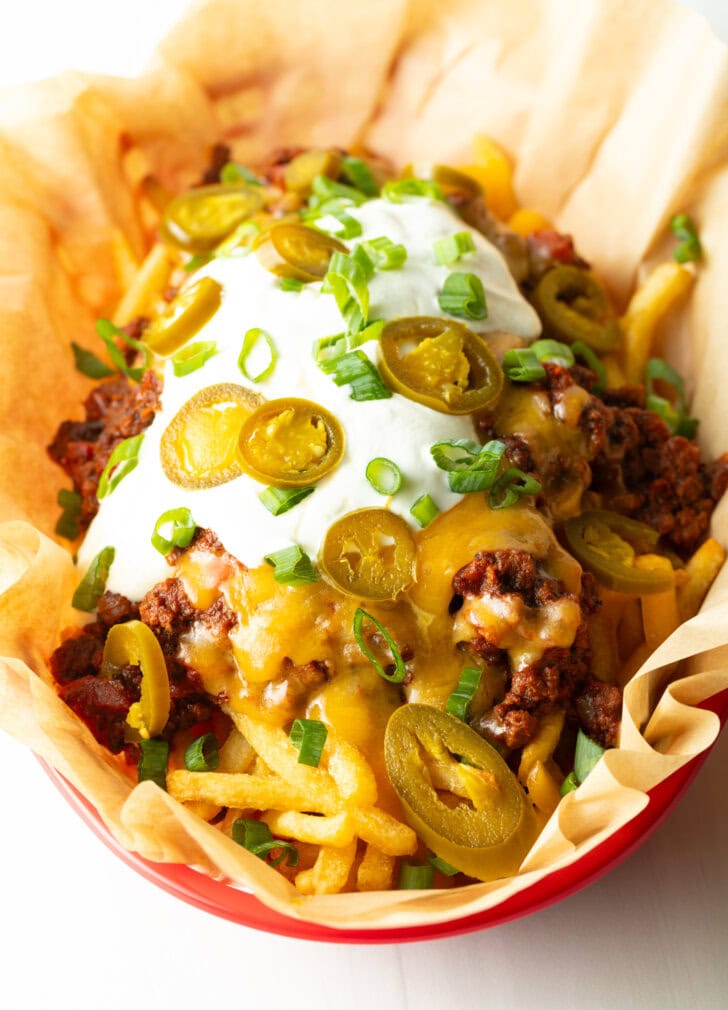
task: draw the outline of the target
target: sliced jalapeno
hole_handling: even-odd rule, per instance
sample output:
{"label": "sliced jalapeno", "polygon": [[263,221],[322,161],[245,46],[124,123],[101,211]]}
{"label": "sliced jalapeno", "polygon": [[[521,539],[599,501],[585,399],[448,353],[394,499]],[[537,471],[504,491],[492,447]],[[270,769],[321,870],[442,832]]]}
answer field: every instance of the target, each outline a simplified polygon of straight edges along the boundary
{"label": "sliced jalapeno", "polygon": [[223,383],[204,388],[187,401],[174,417],[163,434],[160,443],[160,456],[163,469],[169,480],[179,486],[192,489],[208,488],[231,480],[241,475],[242,470],[238,457],[238,438],[244,421],[263,401],[261,396],[242,386],[230,383]]}
{"label": "sliced jalapeno", "polygon": [[483,195],[483,190],[479,182],[474,178],[450,166],[437,164],[432,167],[431,178],[438,183],[445,196],[461,201],[474,199]]}
{"label": "sliced jalapeno", "polygon": [[645,553],[654,550],[660,535],[647,525],[610,511],[589,511],[568,519],[564,525],[564,532],[569,548],[578,561],[604,585],[611,589],[625,593],[643,595],[667,591],[674,583],[673,573],[663,570],[647,570],[634,567],[635,551]]}
{"label": "sliced jalapeno", "polygon": [[205,277],[185,288],[169,305],[165,312],[154,320],[144,331],[144,341],[151,350],[160,355],[169,356],[190,340],[213,316],[221,304],[222,288],[220,284],[211,278]]}
{"label": "sliced jalapeno", "polygon": [[163,241],[193,253],[209,252],[239,225],[263,206],[263,197],[258,186],[216,184],[195,188],[174,198],[166,207],[160,226],[160,235]]}
{"label": "sliced jalapeno", "polygon": [[338,465],[344,453],[344,434],[341,425],[331,412],[311,401],[297,398],[283,398],[263,403],[245,420],[239,435],[239,461],[243,470],[259,482],[278,487],[300,487],[314,484]]}
{"label": "sliced jalapeno", "polygon": [[393,600],[413,582],[416,557],[416,548],[410,528],[403,518],[385,509],[368,508],[345,514],[329,528],[319,555],[320,566],[332,582],[345,592],[356,597],[375,600]]}
{"label": "sliced jalapeno", "polygon": [[545,336],[559,340],[582,341],[594,350],[603,352],[616,349],[621,337],[620,328],[606,292],[593,275],[584,269],[570,265],[559,265],[547,271],[537,285],[533,294],[534,305],[543,323]]}
{"label": "sliced jalapeno", "polygon": [[503,373],[485,340],[461,323],[436,317],[406,317],[387,324],[381,334],[381,369],[393,389],[411,399],[444,413],[453,414],[471,413],[495,402],[503,387]]}
{"label": "sliced jalapeno", "polygon": [[[514,775],[497,751],[462,721],[432,707],[418,704],[406,704],[395,711],[389,720],[385,735],[385,760],[389,779],[402,804],[405,818],[428,847],[441,859],[472,877],[485,881],[512,874],[517,870],[537,834],[536,820],[525,794]],[[432,785],[427,761],[450,765],[454,778],[462,781],[463,802],[446,803]]]}
{"label": "sliced jalapeno", "polygon": [[140,701],[131,705],[126,722],[145,739],[157,736],[163,731],[169,718],[170,702],[170,688],[166,664],[160,644],[149,627],[138,619],[115,625],[109,631],[103,651],[102,674],[108,677],[126,665],[140,666],[142,674]]}
{"label": "sliced jalapeno", "polygon": [[310,194],[313,181],[316,176],[323,175],[333,179],[337,178],[341,169],[342,161],[341,157],[337,152],[317,149],[312,149],[298,154],[289,162],[284,171],[284,183],[287,190],[306,196]]}
{"label": "sliced jalapeno", "polygon": [[322,279],[327,272],[332,255],[337,251],[347,254],[348,248],[334,238],[300,223],[282,223],[261,234],[254,247],[261,262],[270,272],[282,277],[294,277],[306,283]]}

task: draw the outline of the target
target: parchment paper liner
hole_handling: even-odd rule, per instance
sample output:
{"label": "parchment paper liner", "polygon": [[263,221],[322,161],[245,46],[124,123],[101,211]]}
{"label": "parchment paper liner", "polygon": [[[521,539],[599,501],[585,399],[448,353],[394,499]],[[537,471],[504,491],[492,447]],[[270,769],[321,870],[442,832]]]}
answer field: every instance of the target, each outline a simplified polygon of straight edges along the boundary
{"label": "parchment paper liner", "polygon": [[[71,75],[4,96],[0,104],[0,321],[2,356],[0,391],[0,533],[0,657],[0,726],[44,756],[90,799],[120,843],[152,860],[183,862],[248,888],[279,911],[333,926],[406,926],[440,921],[490,908],[552,871],[577,860],[645,808],[645,792],[713,743],[719,719],[693,706],[728,686],[728,573],[723,570],[701,612],[658,650],[625,691],[621,748],[610,752],[584,785],[563,801],[514,879],[436,893],[351,894],[301,899],[286,881],[149,783],[133,788],[54,692],[45,663],[61,628],[80,619],[67,607],[76,578],[68,552],[51,540],[60,476],[43,451],[60,420],[74,416],[90,383],[73,370],[69,340],[92,346],[93,323],[120,295],[111,244],[116,228],[139,255],[144,236],[132,194],[121,168],[121,152],[130,142],[142,148],[152,168],[169,186],[182,187],[200,172],[208,145],[224,135],[248,162],[285,143],[347,143],[360,139],[400,163],[419,159],[463,162],[476,129],[495,135],[517,157],[517,193],[577,236],[578,244],[622,302],[642,269],[668,254],[663,234],[670,214],[688,208],[697,219],[708,257],[687,308],[674,316],[663,340],[673,359],[690,370],[702,442],[709,457],[728,448],[722,397],[728,366],[725,332],[728,305],[728,208],[728,53],[699,18],[660,0],[566,4],[558,0],[510,0],[341,4],[335,0],[230,4],[220,1],[201,4],[170,34],[151,73],[133,82]],[[720,506],[714,518],[714,535],[728,543],[728,508]],[[689,674],[662,690],[674,663],[682,659]]]}

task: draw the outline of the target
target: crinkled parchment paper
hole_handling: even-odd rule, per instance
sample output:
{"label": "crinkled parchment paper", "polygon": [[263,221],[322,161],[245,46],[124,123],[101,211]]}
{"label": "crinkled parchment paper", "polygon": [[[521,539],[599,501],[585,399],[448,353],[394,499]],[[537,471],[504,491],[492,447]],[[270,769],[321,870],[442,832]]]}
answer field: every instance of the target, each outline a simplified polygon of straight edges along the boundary
{"label": "crinkled parchment paper", "polygon": [[[710,456],[728,449],[724,380],[728,368],[728,53],[699,18],[660,0],[437,0],[371,0],[362,6],[327,0],[212,1],[195,9],[164,41],[154,70],[134,82],[71,75],[5,96],[0,103],[0,509],[0,650],[0,704],[0,725],[44,756],[91,800],[119,842],[153,860],[181,861],[253,889],[263,901],[283,912],[334,926],[420,925],[483,910],[577,859],[646,806],[646,791],[712,743],[719,719],[695,705],[728,685],[728,572],[722,572],[701,612],[661,647],[626,690],[621,749],[610,752],[584,786],[564,799],[515,879],[419,896],[403,892],[299,898],[286,881],[149,783],[133,788],[51,689],[45,663],[60,628],[74,620],[67,603],[76,580],[67,550],[50,539],[61,478],[43,452],[61,419],[75,416],[90,383],[74,370],[68,342],[93,346],[93,319],[110,311],[121,290],[113,250],[120,233],[139,256],[144,242],[139,212],[121,166],[122,150],[137,144],[154,172],[169,186],[180,187],[199,175],[210,143],[225,138],[241,160],[254,162],[271,148],[292,143],[366,143],[400,163],[412,160],[467,161],[474,131],[491,133],[515,155],[517,194],[569,230],[622,303],[646,266],[670,254],[663,237],[671,213],[687,209],[695,216],[708,254],[692,297],[665,339],[689,372],[703,445]],[[728,509],[718,507],[713,534],[728,544]],[[663,690],[673,663],[687,658],[683,677]]]}

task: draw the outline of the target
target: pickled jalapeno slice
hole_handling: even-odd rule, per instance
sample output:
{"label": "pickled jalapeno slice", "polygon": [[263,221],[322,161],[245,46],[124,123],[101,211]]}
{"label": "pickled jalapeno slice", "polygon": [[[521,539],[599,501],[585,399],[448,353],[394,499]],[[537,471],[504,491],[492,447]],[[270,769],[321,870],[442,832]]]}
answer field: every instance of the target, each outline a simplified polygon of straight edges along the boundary
{"label": "pickled jalapeno slice", "polygon": [[586,570],[592,573],[600,583],[618,592],[642,595],[663,592],[670,589],[674,583],[674,577],[670,571],[659,569],[654,570],[637,568],[634,564],[636,552],[649,553],[654,550],[659,540],[659,534],[649,526],[614,512],[597,510],[582,513],[567,520],[564,525],[564,532],[569,549]]}
{"label": "pickled jalapeno slice", "polygon": [[437,164],[432,167],[431,177],[439,185],[445,196],[452,199],[456,202],[475,199],[483,195],[483,190],[479,182],[471,176],[450,166]]}
{"label": "pickled jalapeno slice", "polygon": [[192,253],[202,253],[210,251],[244,221],[263,207],[263,198],[259,187],[242,184],[232,185],[216,184],[195,188],[174,198],[166,207],[160,226],[160,236],[163,241]]}
{"label": "pickled jalapeno slice", "polygon": [[212,278],[204,277],[184,289],[169,305],[165,312],[156,318],[144,331],[144,341],[151,350],[162,356],[172,355],[202,329],[220,307],[222,296],[222,286]]}
{"label": "pickled jalapeno slice", "polygon": [[254,247],[260,261],[269,271],[280,277],[292,277],[305,282],[320,281],[327,273],[331,258],[335,252],[348,253],[347,247],[334,238],[300,223],[282,223],[261,234]]}
{"label": "pickled jalapeno slice", "polygon": [[436,317],[406,317],[387,324],[381,334],[381,370],[392,389],[411,399],[446,414],[465,414],[489,406],[499,397],[503,384],[502,370],[484,339],[461,323]]}
{"label": "pickled jalapeno slice", "polygon": [[284,180],[285,188],[302,196],[310,195],[313,182],[317,175],[323,175],[335,180],[339,175],[342,164],[341,155],[334,151],[311,149],[295,156],[286,166],[284,170]]}
{"label": "pickled jalapeno slice", "polygon": [[170,705],[170,688],[166,664],[160,644],[151,629],[140,620],[133,620],[115,625],[110,629],[104,646],[101,676],[111,677],[115,672],[128,665],[140,666],[142,676],[140,701],[131,705],[126,721],[144,740],[157,736],[164,730],[169,717]]}
{"label": "pickled jalapeno slice", "polygon": [[239,464],[247,474],[260,482],[277,487],[300,487],[314,484],[338,465],[344,453],[344,434],[341,425],[332,413],[312,401],[290,397],[265,402],[246,419],[239,434]]}
{"label": "pickled jalapeno slice", "polygon": [[320,566],[329,579],[339,588],[350,595],[371,600],[393,600],[413,582],[416,558],[416,548],[410,527],[403,518],[385,509],[367,508],[346,514],[334,523],[327,532],[319,557]]}
{"label": "pickled jalapeno slice", "polygon": [[581,341],[594,350],[602,352],[614,350],[620,341],[621,332],[606,291],[591,273],[584,269],[571,265],[559,265],[547,271],[537,285],[533,294],[533,301],[544,327],[544,336],[569,342]]}
{"label": "pickled jalapeno slice", "polygon": [[205,387],[187,401],[171,421],[161,438],[160,447],[161,464],[167,478],[178,486],[193,489],[207,488],[227,482],[241,475],[242,470],[238,457],[238,440],[244,421],[264,401],[261,396],[238,384],[224,383]]}

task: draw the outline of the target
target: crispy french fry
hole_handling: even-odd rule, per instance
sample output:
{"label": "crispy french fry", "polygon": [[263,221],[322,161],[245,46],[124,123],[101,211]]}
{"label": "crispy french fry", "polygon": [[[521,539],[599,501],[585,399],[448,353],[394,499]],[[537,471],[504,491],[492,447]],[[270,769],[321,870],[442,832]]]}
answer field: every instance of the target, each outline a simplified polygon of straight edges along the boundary
{"label": "crispy french fry", "polygon": [[590,644],[592,652],[592,670],[596,678],[605,682],[614,682],[619,663],[617,629],[629,597],[622,593],[617,593],[600,586],[601,607],[588,619]]}
{"label": "crispy french fry", "polygon": [[176,264],[176,258],[172,251],[160,243],[153,246],[119,304],[114,315],[114,323],[118,326],[123,326],[138,316],[147,314],[153,310],[169,281],[172,271]]}
{"label": "crispy french fry", "polygon": [[412,855],[417,849],[417,836],[411,828],[379,808],[369,808],[367,809],[355,809],[351,811],[357,833],[365,842],[374,845],[387,855],[393,856]]}
{"label": "crispy french fry", "polygon": [[[302,893],[327,894],[339,893],[346,885],[356,855],[357,843],[354,839],[349,845],[343,848],[322,847],[311,871],[310,885],[312,892],[305,891]],[[301,890],[299,886],[300,873],[296,878],[296,886]]]}
{"label": "crispy french fry", "polygon": [[139,263],[124,233],[119,228],[114,228],[110,234],[111,248],[114,265],[120,287],[126,290],[133,282],[136,274],[139,269]]}
{"label": "crispy french fry", "polygon": [[392,887],[395,864],[395,858],[384,853],[372,845],[368,843],[358,869],[356,881],[358,890],[365,891],[387,890]]}
{"label": "crispy french fry", "polygon": [[255,760],[255,752],[250,744],[237,729],[233,727],[219,753],[219,765],[217,770],[220,772],[241,773],[248,771]]}
{"label": "crispy french fry", "polygon": [[347,805],[372,806],[377,802],[377,786],[374,774],[370,766],[359,749],[353,745],[338,738],[334,739],[329,736],[330,745],[327,741],[328,761],[328,771],[336,784],[340,795]]}
{"label": "crispy french fry", "polygon": [[626,383],[625,373],[615,353],[610,353],[603,356],[602,361],[605,368],[607,387],[612,388],[618,388]]}
{"label": "crispy french fry", "polygon": [[623,687],[628,683],[641,667],[648,658],[653,650],[648,646],[646,642],[642,642],[621,666],[618,683]]}
{"label": "crispy french fry", "polygon": [[678,608],[681,621],[686,621],[697,613],[710,587],[717,575],[725,560],[726,553],[722,545],[710,537],[694,553],[687,563],[685,570],[687,579],[678,590]]}
{"label": "crispy french fry", "polygon": [[662,263],[656,267],[634,294],[621,322],[624,335],[623,356],[624,368],[628,382],[638,383],[643,381],[647,361],[650,354],[653,335],[659,322],[676,301],[686,292],[693,282],[695,274],[692,270],[671,261]]}
{"label": "crispy french fry", "polygon": [[616,635],[619,652],[620,664],[636,650],[643,642],[642,612],[639,597],[629,597],[626,603],[618,626]]}
{"label": "crispy french fry", "polygon": [[511,160],[503,148],[487,135],[480,133],[475,135],[473,146],[475,157],[475,163],[459,167],[459,170],[470,176],[480,183],[483,188],[488,208],[502,220],[508,220],[518,208],[513,188]]}
{"label": "crispy french fry", "polygon": [[552,223],[536,210],[524,207],[517,210],[508,218],[507,223],[508,228],[525,238],[534,232],[553,228]]}
{"label": "crispy french fry", "polygon": [[224,806],[265,810],[304,810],[329,814],[336,813],[340,804],[334,786],[329,791],[304,788],[280,778],[266,778],[245,774],[210,772],[193,772],[180,770],[170,772],[167,777],[167,785],[170,795],[183,802],[204,801]]}
{"label": "crispy french fry", "polygon": [[553,813],[560,801],[560,790],[558,781],[543,761],[537,760],[529,771],[525,784],[528,790],[530,800],[541,812],[549,816]]}
{"label": "crispy french fry", "polygon": [[294,882],[296,888],[300,894],[309,896],[314,894],[314,880],[313,867],[303,870],[296,874]]}
{"label": "crispy french fry", "polygon": [[208,821],[214,817],[219,813],[221,808],[219,805],[205,801],[191,801],[184,804],[186,808],[201,818]]}
{"label": "crispy french fry", "polygon": [[270,828],[274,835],[295,839],[304,842],[341,848],[349,845],[355,836],[355,826],[350,814],[345,811],[333,816],[323,817],[292,811],[277,812],[268,810],[261,818]]}
{"label": "crispy french fry", "polygon": [[531,772],[537,764],[544,764],[552,755],[562,734],[566,713],[562,710],[556,710],[542,716],[537,734],[523,749],[519,766],[518,777],[522,784],[527,785]]}
{"label": "crispy french fry", "polygon": [[[641,596],[641,602],[645,642],[650,651],[654,651],[680,624],[675,587],[663,592]],[[660,570],[673,573],[673,568],[668,558],[653,554],[644,554],[635,559],[635,567],[644,570],[653,571]]]}

